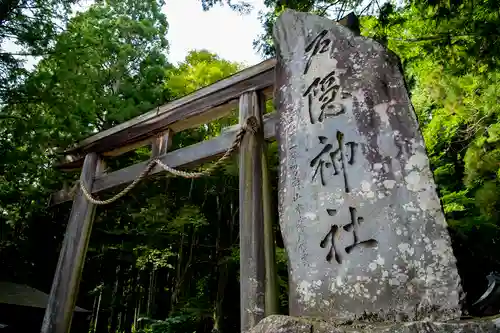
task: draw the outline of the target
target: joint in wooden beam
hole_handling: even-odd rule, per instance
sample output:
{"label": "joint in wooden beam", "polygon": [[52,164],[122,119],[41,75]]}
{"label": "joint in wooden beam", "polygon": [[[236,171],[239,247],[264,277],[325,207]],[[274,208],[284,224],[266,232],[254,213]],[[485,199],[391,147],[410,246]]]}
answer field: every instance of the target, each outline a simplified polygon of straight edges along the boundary
{"label": "joint in wooden beam", "polygon": [[[223,155],[226,150],[230,148],[234,141],[235,137],[240,125],[229,127],[217,137],[189,146],[169,152],[159,157],[163,163],[175,168],[181,167],[186,168],[192,167],[212,160]],[[119,170],[114,171],[104,175],[96,177],[92,193],[96,194],[106,190],[132,182],[142,172],[150,161],[143,161]],[[263,115],[263,131],[264,139],[274,141],[278,119],[277,114],[275,112]],[[50,207],[72,199],[68,193],[63,190],[55,193],[51,196]],[[151,176],[160,172],[165,172],[161,167],[156,167],[148,174]]]}
{"label": "joint in wooden beam", "polygon": [[166,131],[160,135],[154,138],[153,139],[151,143],[151,156],[153,157],[157,157],[166,154],[168,150],[171,147],[173,132],[174,131],[168,130]]}

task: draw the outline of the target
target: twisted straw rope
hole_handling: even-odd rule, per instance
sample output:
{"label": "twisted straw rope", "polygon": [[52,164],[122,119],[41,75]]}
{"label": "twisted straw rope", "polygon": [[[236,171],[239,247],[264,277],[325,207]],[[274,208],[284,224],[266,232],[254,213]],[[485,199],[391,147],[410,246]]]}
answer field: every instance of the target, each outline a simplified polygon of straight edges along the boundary
{"label": "twisted straw rope", "polygon": [[147,177],[147,176],[156,165],[158,165],[166,171],[174,175],[190,179],[198,178],[209,175],[215,171],[219,167],[230,158],[233,153],[238,150],[245,134],[247,133],[256,134],[259,128],[259,125],[256,117],[252,116],[247,118],[238,131],[231,146],[224,154],[221,158],[204,170],[197,172],[191,172],[179,170],[171,167],[163,163],[160,159],[156,158],[152,159],[136,179],[120,192],[111,198],[104,200],[99,200],[93,197],[92,195],[81,181],[78,181],[82,192],[89,202],[96,205],[105,205],[113,203],[128,193],[142,180]]}

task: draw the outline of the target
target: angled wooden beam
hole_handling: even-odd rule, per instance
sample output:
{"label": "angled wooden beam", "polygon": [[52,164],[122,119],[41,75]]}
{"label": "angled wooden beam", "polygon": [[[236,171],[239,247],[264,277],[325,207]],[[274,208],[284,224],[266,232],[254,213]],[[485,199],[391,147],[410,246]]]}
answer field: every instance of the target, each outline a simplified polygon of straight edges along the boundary
{"label": "angled wooden beam", "polygon": [[[162,162],[172,167],[192,167],[212,160],[222,155],[232,144],[239,126],[237,125],[224,130],[218,137],[170,152],[160,157]],[[134,180],[146,166],[149,161],[144,161],[122,169],[99,176],[95,180],[92,193],[97,194],[108,189],[127,184]],[[264,116],[264,139],[274,141],[278,119],[277,114],[274,112]],[[52,194],[50,201],[51,206],[72,200],[71,191],[62,190]],[[150,176],[164,171],[160,167],[156,167],[151,171]]]}
{"label": "angled wooden beam", "polygon": [[[130,120],[84,139],[74,147],[67,150],[66,154],[79,156],[91,151],[101,153],[110,151],[140,141],[164,131],[168,127],[176,132],[201,125],[219,118],[229,113],[237,104],[236,102],[241,92],[250,89],[260,90],[271,87],[274,81],[274,71],[275,59],[269,59],[204,88],[198,90],[186,96],[166,104]],[[265,90],[270,93],[271,89]]]}
{"label": "angled wooden beam", "polygon": [[[41,330],[42,333],[66,333],[70,330],[72,318],[75,306],[84,263],[95,212],[95,206],[88,201],[81,190],[78,189],[73,205],[69,219],[52,285],[48,303],[45,314]],[[80,180],[88,189],[92,189],[95,175],[105,168],[96,153],[90,153],[85,159],[81,174]]]}
{"label": "angled wooden beam", "polygon": [[[237,107],[237,99],[230,100],[231,101],[208,110],[200,115],[190,118],[186,121],[182,121],[170,124],[168,127],[174,132],[178,132],[191,127],[196,127],[202,124],[207,123],[227,115]],[[151,132],[150,136],[136,140],[135,139],[116,148],[112,148],[109,150],[104,150],[96,147],[95,151],[99,151],[102,156],[118,156],[127,152],[140,148],[149,144],[155,132]],[[81,167],[85,153],[73,152],[69,151],[71,154],[65,156],[63,161],[56,166],[56,168],[66,171],[74,171]],[[272,98],[273,88],[272,85],[260,90],[264,95],[268,99]]]}

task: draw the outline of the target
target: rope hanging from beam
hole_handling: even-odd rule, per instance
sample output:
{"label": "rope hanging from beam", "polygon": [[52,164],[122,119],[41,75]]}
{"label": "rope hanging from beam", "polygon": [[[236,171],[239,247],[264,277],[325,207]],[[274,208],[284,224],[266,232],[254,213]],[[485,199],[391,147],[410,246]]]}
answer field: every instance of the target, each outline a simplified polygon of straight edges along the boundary
{"label": "rope hanging from beam", "polygon": [[78,181],[82,192],[89,202],[96,205],[104,205],[111,204],[127,194],[129,192],[152,171],[155,166],[159,166],[166,171],[176,176],[191,179],[200,178],[211,174],[231,157],[234,152],[238,150],[243,139],[246,133],[256,134],[259,129],[259,125],[257,119],[253,116],[247,118],[238,131],[232,145],[224,154],[221,158],[204,170],[197,172],[192,172],[175,169],[163,163],[160,159],[156,158],[150,161],[145,168],[136,179],[120,192],[111,198],[104,200],[99,200],[93,197],[89,191],[81,181]]}

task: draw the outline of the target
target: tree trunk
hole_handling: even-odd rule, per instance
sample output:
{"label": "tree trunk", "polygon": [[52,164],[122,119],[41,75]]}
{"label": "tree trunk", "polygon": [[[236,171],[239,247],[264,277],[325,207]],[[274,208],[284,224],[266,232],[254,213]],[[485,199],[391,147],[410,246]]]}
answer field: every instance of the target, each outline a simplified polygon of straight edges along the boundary
{"label": "tree trunk", "polygon": [[182,269],[181,270],[182,265],[180,259],[177,266],[177,279],[174,284],[175,286],[172,294],[171,301],[171,305],[170,314],[174,311],[176,305],[184,283],[187,274],[191,265],[194,249],[198,239],[197,237],[197,233],[195,228],[191,228],[192,235],[191,238],[189,250],[189,254],[187,260]]}
{"label": "tree trunk", "polygon": [[132,283],[131,278],[131,271],[132,267],[130,266],[127,270],[124,278],[124,282],[122,290],[122,298],[121,296],[122,301],[120,305],[119,326],[119,331],[122,332],[126,331],[130,327],[127,323],[127,317],[128,309],[127,311],[130,296]]}
{"label": "tree trunk", "polygon": [[173,283],[173,289],[171,297],[171,302],[170,309],[171,313],[174,309],[177,302],[178,291],[178,287],[181,279],[181,268],[183,258],[184,238],[184,225],[183,228],[181,232],[181,242],[180,242],[176,268],[176,278],[174,282]]}
{"label": "tree trunk", "polygon": [[[213,323],[214,323],[212,332],[220,332],[221,328],[222,312],[222,304],[224,296],[224,290],[226,285],[227,279],[227,263],[221,263],[216,266],[216,272],[217,280],[216,293],[214,302]],[[222,208],[221,201],[219,196],[216,197],[218,216],[217,235],[215,243],[215,259],[217,263],[220,263],[224,256],[224,252],[222,248],[224,243],[221,238],[222,220]],[[222,189],[223,193],[224,194],[226,190]]]}
{"label": "tree trunk", "polygon": [[93,332],[95,333],[97,329],[97,325],[98,321],[100,308],[102,296],[102,290],[101,288],[99,295],[97,304],[97,308],[95,316],[94,323]]}
{"label": "tree trunk", "polygon": [[147,317],[152,319],[153,315],[154,298],[155,288],[155,282],[156,270],[157,269],[153,268],[150,273],[150,277],[148,294],[147,311]]}
{"label": "tree trunk", "polygon": [[134,324],[136,328],[136,330],[140,328],[140,324],[138,320],[142,314],[141,313],[141,309],[143,304],[145,292],[144,273],[144,271],[139,270],[137,275],[138,281],[138,288],[136,300],[136,313],[135,322]]}
{"label": "tree trunk", "polygon": [[96,314],[96,309],[98,296],[94,296],[94,301],[92,309],[92,313],[90,323],[90,327],[93,327],[94,325]]}
{"label": "tree trunk", "polygon": [[137,270],[132,263],[130,270],[129,286],[127,294],[127,298],[125,310],[125,319],[123,329],[124,333],[131,333],[132,329],[135,325],[135,314],[134,314],[137,296],[138,283],[139,283],[137,275]]}
{"label": "tree trunk", "polygon": [[119,321],[118,322],[121,306],[121,297],[123,289],[123,268],[120,263],[116,269],[116,281],[115,286],[113,291],[112,302],[112,306],[110,322],[109,327],[109,333],[115,333],[118,327]]}

